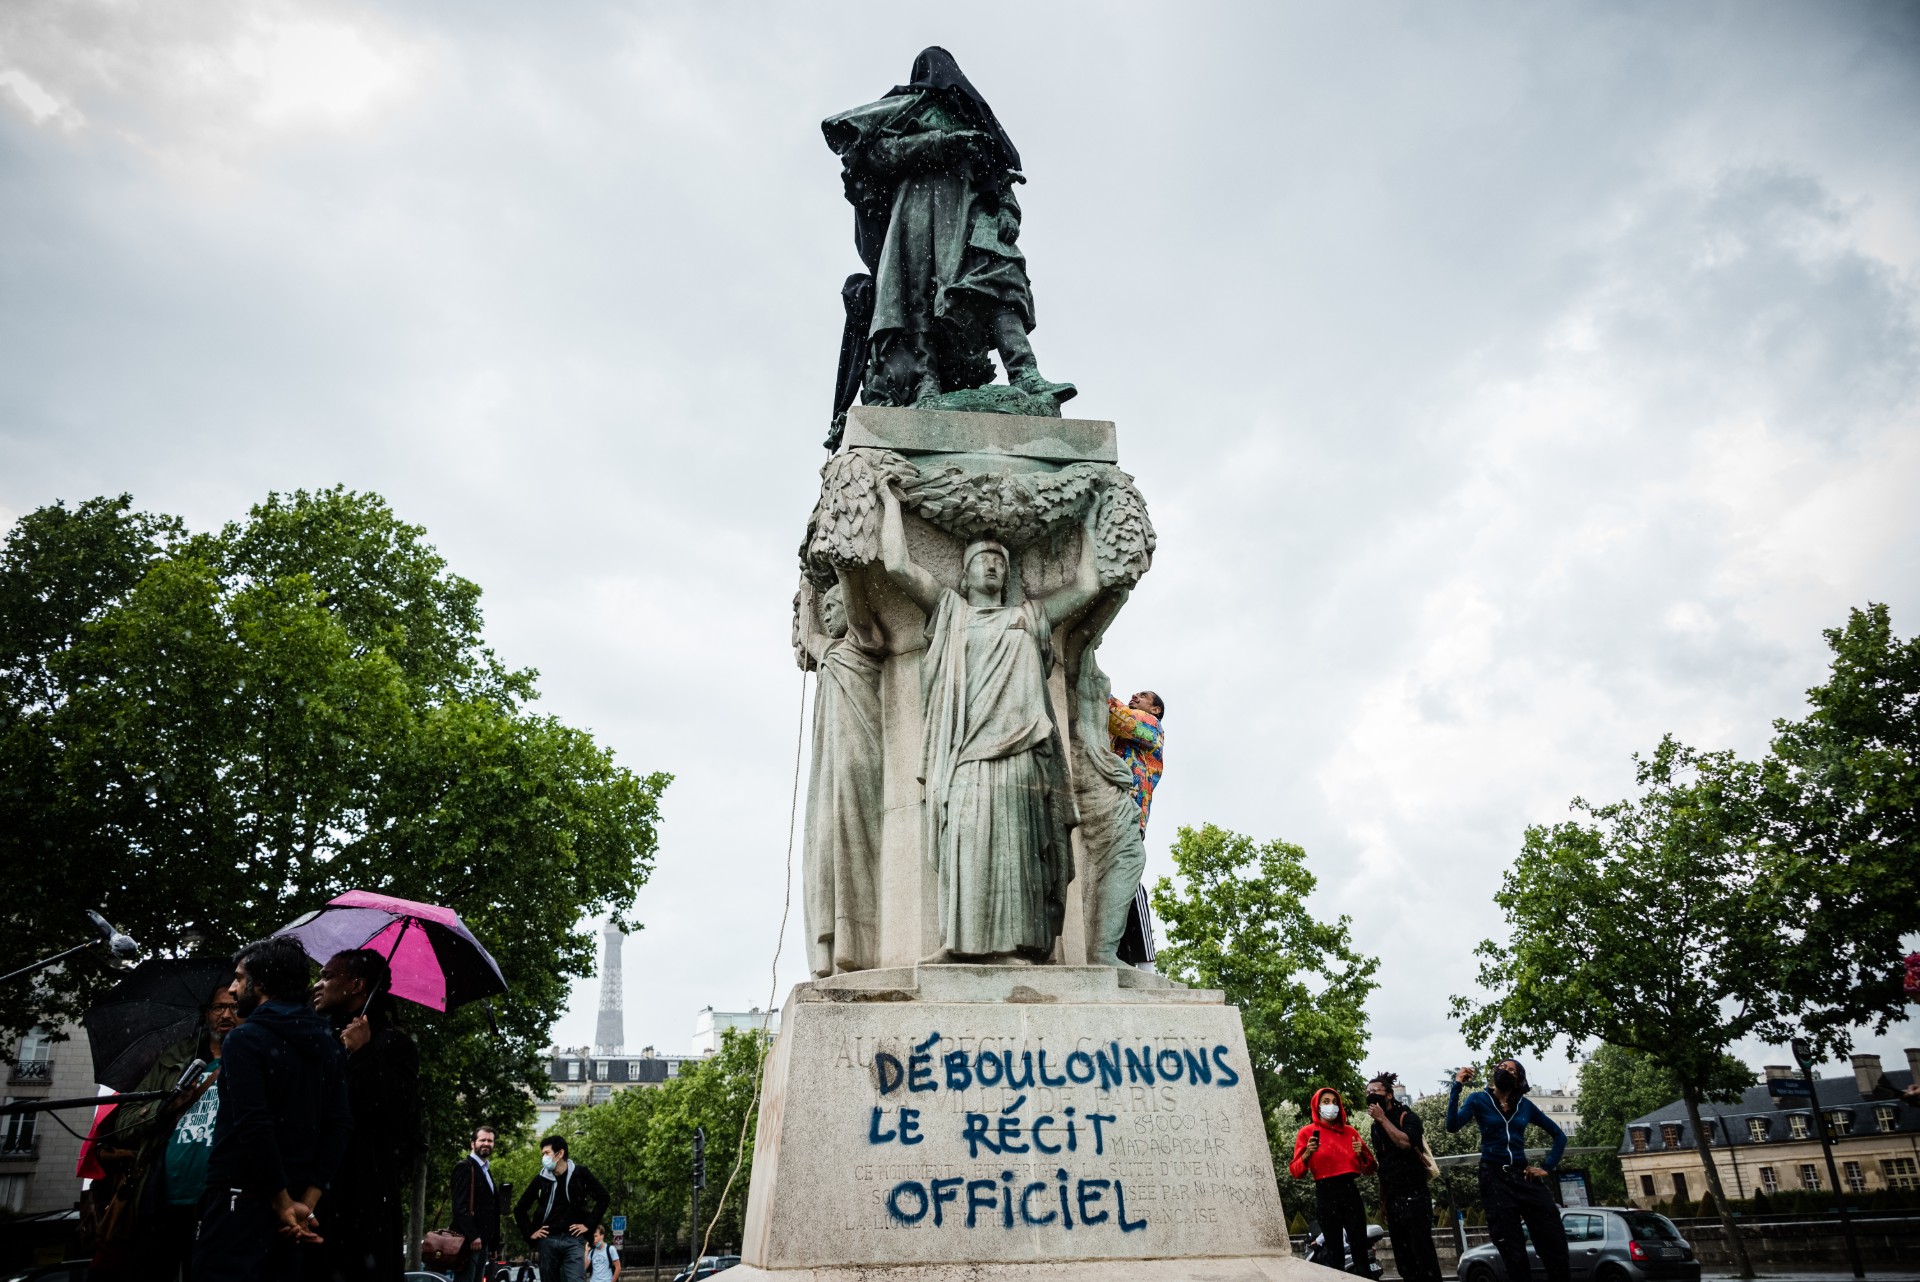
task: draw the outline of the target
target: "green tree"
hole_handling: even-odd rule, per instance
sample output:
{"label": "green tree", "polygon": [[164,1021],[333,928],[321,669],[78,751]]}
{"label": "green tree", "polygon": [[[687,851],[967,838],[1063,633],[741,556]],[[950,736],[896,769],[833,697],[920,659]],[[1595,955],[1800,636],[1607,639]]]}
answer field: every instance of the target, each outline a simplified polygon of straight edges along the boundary
{"label": "green tree", "polygon": [[[1572,807],[1592,820],[1528,828],[1523,849],[1495,897],[1510,930],[1507,943],[1482,942],[1478,982],[1493,995],[1481,1005],[1455,997],[1453,1008],[1471,1045],[1544,1049],[1563,1038],[1570,1052],[1593,1039],[1637,1051],[1672,1076],[1686,1107],[1692,1135],[1701,1135],[1700,1103],[1725,1091],[1728,1047],[1767,1025],[1773,1010],[1751,990],[1767,937],[1754,921],[1758,878],[1753,840],[1757,769],[1726,753],[1698,754],[1668,737],[1649,759],[1635,758],[1641,797],[1596,808],[1577,798]],[[1700,1146],[1705,1173],[1743,1278],[1753,1274],[1728,1207],[1711,1146]]]}
{"label": "green tree", "polygon": [[1222,990],[1241,1013],[1256,1085],[1281,1173],[1291,1155],[1292,1130],[1279,1134],[1276,1108],[1304,1109],[1310,1091],[1331,1084],[1352,1101],[1363,1083],[1359,1063],[1367,1038],[1366,998],[1377,986],[1378,960],[1354,950],[1347,916],[1328,924],[1315,920],[1304,903],[1317,884],[1302,848],[1277,839],[1258,846],[1252,838],[1209,824],[1179,829],[1172,852],[1181,885],[1163,877],[1152,890],[1152,905],[1169,938],[1155,959],[1161,972],[1188,985]]}
{"label": "green tree", "polygon": [[[1682,1098],[1682,1086],[1673,1072],[1643,1053],[1630,1048],[1601,1043],[1583,1063],[1580,1070],[1579,1104],[1581,1121],[1570,1141],[1575,1146],[1605,1148],[1605,1153],[1590,1155],[1587,1164],[1597,1201],[1623,1202],[1629,1195],[1617,1154],[1628,1122]],[[1733,1099],[1756,1079],[1753,1070],[1733,1055],[1722,1055],[1719,1066],[1711,1071],[1705,1099]]]}
{"label": "green tree", "polygon": [[[1479,1149],[1478,1129],[1470,1127],[1449,1134],[1446,1129],[1446,1094],[1429,1094],[1416,1100],[1411,1108],[1421,1118],[1429,1149],[1436,1158],[1477,1153]],[[1431,1191],[1436,1207],[1477,1212],[1481,1209],[1476,1164],[1449,1164],[1440,1166],[1440,1174],[1431,1183]]]}
{"label": "green tree", "polygon": [[1776,928],[1768,956],[1775,1000],[1783,1015],[1767,1033],[1781,1043],[1804,1031],[1822,1057],[1846,1055],[1855,1027],[1870,1026],[1880,1034],[1909,1011],[1899,961],[1914,927],[1913,905],[1920,900],[1920,636],[1903,641],[1895,635],[1886,605],[1851,611],[1845,626],[1823,633],[1833,655],[1828,681],[1806,692],[1812,710],[1799,721],[1775,721],[1776,736],[1763,766],[1764,887],[1773,901],[1766,917]]}
{"label": "green tree", "polygon": [[[135,512],[128,497],[44,508],[20,518],[0,552],[0,937],[8,966],[73,942],[93,906],[154,949],[172,951],[190,929],[221,951],[266,933],[350,887],[454,906],[497,958],[511,991],[489,1005],[440,1014],[402,1003],[422,1047],[426,1125],[441,1153],[458,1152],[476,1119],[511,1129],[531,1118],[530,1088],[544,1088],[542,1051],[571,979],[593,973],[595,935],[578,927],[585,916],[627,914],[651,870],[664,774],[633,775],[582,732],[530,711],[535,673],[507,668],[482,643],[480,593],[377,497],[339,489],[271,497],[216,534],[187,535],[178,520]],[[116,977],[103,956],[86,954],[41,984],[0,991],[0,1028],[10,1033],[75,1017]]]}

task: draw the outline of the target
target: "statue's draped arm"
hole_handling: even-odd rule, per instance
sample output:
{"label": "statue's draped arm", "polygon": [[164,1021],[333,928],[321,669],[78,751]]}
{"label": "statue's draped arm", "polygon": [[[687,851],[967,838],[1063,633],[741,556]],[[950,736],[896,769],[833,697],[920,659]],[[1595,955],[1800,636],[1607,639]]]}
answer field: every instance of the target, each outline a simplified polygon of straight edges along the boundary
{"label": "statue's draped arm", "polygon": [[942,588],[932,575],[912,561],[906,540],[899,496],[891,483],[883,482],[880,487],[882,514],[880,533],[882,562],[887,575],[931,618],[941,600]]}
{"label": "statue's draped arm", "polygon": [[1081,532],[1078,563],[1074,579],[1046,596],[1039,603],[1051,625],[1057,627],[1091,603],[1101,590],[1096,548],[1095,507],[1090,507]]}

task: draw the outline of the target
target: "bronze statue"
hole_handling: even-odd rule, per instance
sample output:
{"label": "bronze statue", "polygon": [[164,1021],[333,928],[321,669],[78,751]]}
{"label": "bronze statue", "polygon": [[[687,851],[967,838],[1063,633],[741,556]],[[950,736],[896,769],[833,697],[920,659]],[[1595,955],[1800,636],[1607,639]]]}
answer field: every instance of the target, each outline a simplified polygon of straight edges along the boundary
{"label": "bronze statue", "polygon": [[[856,247],[869,272],[849,277],[842,291],[846,314],[829,449],[837,448],[845,413],[857,391],[865,404],[979,409],[1058,416],[1058,405],[1077,393],[1072,384],[1051,382],[1041,375],[1027,334],[1035,324],[1032,295],[1018,239],[1020,211],[1013,187],[1023,181],[1018,153],[989,106],[944,48],[930,47],[914,61],[911,80],[878,101],[831,117],[822,124],[829,147],[842,158],[844,190],[855,211]],[[993,382],[995,351],[1006,368],[1010,385],[999,394],[968,394]]]}

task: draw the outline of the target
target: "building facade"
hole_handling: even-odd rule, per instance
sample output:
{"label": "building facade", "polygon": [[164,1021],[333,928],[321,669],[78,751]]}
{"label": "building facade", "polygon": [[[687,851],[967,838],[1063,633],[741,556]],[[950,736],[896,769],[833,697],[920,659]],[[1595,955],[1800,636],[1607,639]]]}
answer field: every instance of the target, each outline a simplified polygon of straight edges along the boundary
{"label": "building facade", "polygon": [[[1738,1103],[1701,1105],[1701,1116],[1726,1195],[1739,1200],[1789,1190],[1831,1189],[1811,1109],[1817,1105],[1827,1116],[1839,1178],[1849,1192],[1867,1193],[1889,1188],[1920,1188],[1920,1109],[1903,1104],[1899,1093],[1920,1074],[1920,1049],[1908,1049],[1906,1071],[1883,1072],[1878,1055],[1854,1055],[1854,1076],[1816,1079],[1814,1098],[1772,1095],[1766,1082],[1746,1090]],[[1704,1197],[1707,1187],[1698,1146],[1682,1102],[1677,1101],[1628,1123],[1618,1152],[1631,1200],[1639,1206]],[[1796,1070],[1773,1065],[1766,1069],[1767,1081],[1798,1076]]]}
{"label": "building facade", "polygon": [[1571,1138],[1580,1125],[1579,1100],[1576,1085],[1570,1085],[1549,1090],[1537,1088],[1529,1092],[1528,1099],[1544,1113]]}
{"label": "building facade", "polygon": [[607,1056],[593,1054],[587,1046],[552,1051],[547,1065],[554,1098],[536,1102],[536,1116],[543,1132],[566,1110],[607,1101],[617,1092],[637,1087],[656,1087],[679,1075],[682,1064],[699,1057],[660,1055],[650,1045],[636,1055]]}
{"label": "building facade", "polygon": [[764,1025],[770,1036],[777,1036],[779,1030],[780,1012],[776,1007],[769,1016],[756,1007],[744,1012],[722,1012],[708,1006],[697,1013],[692,1048],[694,1056],[710,1055],[718,1052],[725,1031],[730,1029],[745,1033],[758,1033]]}
{"label": "building facade", "polygon": [[[79,1202],[81,1182],[76,1172],[81,1141],[46,1113],[0,1117],[0,1211],[29,1216],[73,1210]],[[41,1029],[26,1035],[13,1046],[15,1063],[6,1067],[5,1101],[57,1098],[84,1098],[97,1093],[86,1030],[76,1025],[62,1029],[68,1039],[57,1041]],[[85,1109],[64,1111],[60,1116],[76,1131],[85,1134],[93,1118]]]}

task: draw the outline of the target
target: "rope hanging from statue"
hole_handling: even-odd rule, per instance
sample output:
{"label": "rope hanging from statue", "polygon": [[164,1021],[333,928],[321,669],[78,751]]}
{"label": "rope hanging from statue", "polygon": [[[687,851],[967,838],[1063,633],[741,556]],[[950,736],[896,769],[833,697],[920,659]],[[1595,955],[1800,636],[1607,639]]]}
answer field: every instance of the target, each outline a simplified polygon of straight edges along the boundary
{"label": "rope hanging from statue", "polygon": [[798,795],[806,718],[806,669],[801,672],[800,698],[785,866],[782,915],[771,967],[769,996],[757,1045],[757,1057],[753,1091],[736,1145],[736,1154],[724,1186],[702,1238],[698,1259],[707,1255],[713,1230],[722,1214],[742,1164],[745,1142],[750,1128],[755,1126],[764,1073],[764,1060],[769,1042],[768,1032],[778,990],[778,967],[790,914],[792,859],[796,828]]}

